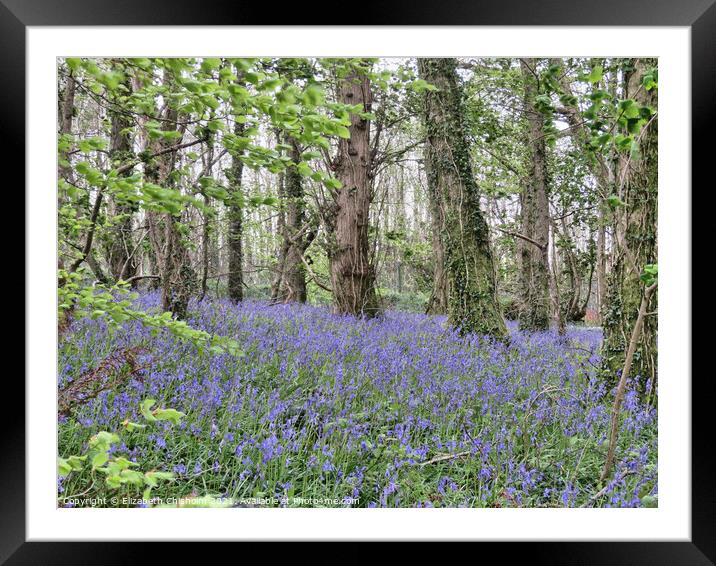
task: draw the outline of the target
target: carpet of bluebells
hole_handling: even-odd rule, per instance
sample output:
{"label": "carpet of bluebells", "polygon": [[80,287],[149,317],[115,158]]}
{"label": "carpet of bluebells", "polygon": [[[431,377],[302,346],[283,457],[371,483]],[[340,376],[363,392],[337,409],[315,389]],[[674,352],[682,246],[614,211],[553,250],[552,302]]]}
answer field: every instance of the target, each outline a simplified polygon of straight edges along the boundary
{"label": "carpet of bluebells", "polygon": [[[607,486],[597,484],[604,460],[613,392],[598,378],[600,329],[571,327],[565,338],[551,333],[521,333],[512,327],[509,345],[474,335],[461,337],[439,317],[390,311],[380,319],[364,320],[334,315],[327,309],[305,305],[276,305],[255,301],[236,305],[226,300],[208,299],[190,304],[190,325],[238,340],[245,355],[200,353],[194,345],[130,322],[110,332],[102,320],[76,319],[60,343],[58,386],[92,368],[120,347],[143,346],[141,379],[130,380],[119,390],[106,392],[79,408],[71,418],[59,418],[59,455],[64,457],[85,450],[89,436],[101,430],[120,431],[122,420],[140,421],[139,404],[148,397],[187,414],[178,426],[163,422],[125,436],[112,450],[146,469],[173,471],[176,479],[156,487],[152,496],[167,497],[210,495],[234,498],[275,497],[290,505],[291,497],[342,500],[336,504],[366,507],[536,507],[635,507],[657,492],[657,409],[642,405],[631,388],[626,395],[615,472]],[[86,473],[58,480],[58,500],[76,493],[110,497],[114,492]],[[140,308],[151,311],[160,307],[157,293],[145,293],[136,300]]]}

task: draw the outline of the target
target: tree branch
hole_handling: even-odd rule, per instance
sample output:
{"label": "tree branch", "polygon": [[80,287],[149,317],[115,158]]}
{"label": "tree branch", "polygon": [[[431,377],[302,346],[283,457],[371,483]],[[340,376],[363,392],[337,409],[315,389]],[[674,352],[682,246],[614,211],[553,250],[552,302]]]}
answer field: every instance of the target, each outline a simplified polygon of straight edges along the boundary
{"label": "tree branch", "polygon": [[[208,137],[206,136],[193,141],[164,148],[144,159],[153,159],[162,155],[170,153],[208,141]],[[121,174],[131,169],[143,161],[142,159],[136,159],[118,167],[115,171],[117,174]]]}
{"label": "tree branch", "polygon": [[609,477],[613,464],[618,436],[619,415],[625,392],[626,385],[631,369],[633,359],[641,334],[643,324],[650,298],[657,286],[656,282],[645,289],[639,309],[637,318],[633,328],[629,343],[621,376],[618,384],[613,406],[611,422],[610,439],[608,452],[603,471],[599,480],[604,481]]}
{"label": "tree branch", "polygon": [[522,234],[510,231],[497,227],[496,229],[504,233],[524,240],[534,245],[540,249],[540,250],[544,250],[546,248],[546,244],[544,245],[529,237]]}

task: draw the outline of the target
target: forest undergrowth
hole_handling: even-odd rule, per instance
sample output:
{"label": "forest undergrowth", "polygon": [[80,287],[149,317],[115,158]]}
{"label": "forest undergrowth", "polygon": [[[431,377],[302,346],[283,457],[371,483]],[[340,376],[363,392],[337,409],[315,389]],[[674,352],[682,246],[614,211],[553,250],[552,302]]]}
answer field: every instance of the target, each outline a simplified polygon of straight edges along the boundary
{"label": "forest undergrowth", "polygon": [[[63,463],[58,480],[58,506],[93,505],[93,498],[119,498],[118,506],[153,505],[179,498],[212,497],[224,504],[241,505],[242,500],[264,500],[275,506],[434,507],[636,507],[657,505],[657,409],[642,403],[630,384],[624,401],[615,469],[607,483],[598,483],[607,448],[613,391],[599,375],[601,332],[598,328],[569,328],[566,337],[552,332],[520,332],[511,324],[508,342],[470,334],[462,336],[439,317],[393,311],[371,320],[335,315],[322,306],[208,299],[191,301],[187,321],[191,326],[238,341],[240,355],[199,350],[192,343],[130,321],[112,330],[100,319],[74,319],[61,337],[58,358],[60,399],[78,382],[93,380],[102,367],[115,386],[84,390],[59,419],[59,454]],[[141,293],[136,300],[141,310],[161,312],[159,293]],[[91,466],[80,453],[99,458]]]}

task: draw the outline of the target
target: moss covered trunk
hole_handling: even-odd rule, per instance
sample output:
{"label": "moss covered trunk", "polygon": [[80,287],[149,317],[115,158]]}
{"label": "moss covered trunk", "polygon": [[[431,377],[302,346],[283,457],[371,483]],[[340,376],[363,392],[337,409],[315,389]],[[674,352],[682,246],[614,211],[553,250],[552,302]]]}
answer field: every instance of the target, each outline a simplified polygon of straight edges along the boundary
{"label": "moss covered trunk", "polygon": [[549,242],[549,227],[548,178],[544,121],[545,117],[537,108],[536,99],[538,95],[537,85],[533,70],[524,60],[519,60],[524,87],[524,107],[527,125],[527,151],[526,170],[521,197],[521,233],[532,241],[521,239],[516,243],[520,259],[519,285],[520,291],[520,306],[519,323],[522,330],[544,330],[549,328],[551,315],[549,260],[548,246]]}
{"label": "moss covered trunk", "polygon": [[[614,222],[615,240],[613,271],[609,274],[607,295],[602,314],[604,331],[603,358],[609,376],[616,382],[618,372],[623,367],[629,338],[636,321],[644,290],[644,284],[640,279],[645,265],[657,263],[657,193],[658,171],[658,138],[657,119],[654,115],[634,138],[638,141],[638,149],[622,160],[619,177],[618,195],[624,204],[616,209]],[[656,344],[657,322],[656,312],[657,298],[655,293],[651,299],[641,335],[634,354],[632,373],[643,391],[649,379],[655,386],[657,374],[657,353]],[[644,74],[656,66],[656,59],[635,59],[625,74],[625,98],[632,98],[639,106],[647,106],[655,110],[657,106],[657,89],[647,91],[642,84]]]}
{"label": "moss covered trunk", "polygon": [[[311,239],[311,234],[306,234],[305,226],[306,220],[304,196],[302,178],[296,167],[292,165],[286,169],[283,182],[283,221],[279,223],[283,241],[280,252],[279,265],[280,270],[275,300],[281,302],[307,302],[307,290],[305,268],[303,261],[303,255]],[[294,163],[298,163],[302,157],[297,140],[289,136],[284,142],[292,148],[289,155]]]}
{"label": "moss covered trunk", "polygon": [[507,333],[505,323],[496,296],[495,274],[489,239],[488,227],[480,209],[478,188],[471,170],[465,127],[463,121],[461,92],[456,69],[456,60],[451,58],[437,59],[418,59],[419,76],[439,90],[426,90],[424,97],[424,121],[427,134],[425,160],[430,196],[434,201],[431,208],[435,216],[434,225],[441,236],[448,296],[447,301],[449,321],[463,332],[474,332],[504,338]]}
{"label": "moss covered trunk", "polygon": [[440,205],[441,200],[438,195],[433,192],[438,188],[435,184],[429,182],[428,187],[430,202],[432,229],[431,243],[432,245],[434,264],[433,269],[433,286],[432,291],[426,311],[429,314],[438,314],[442,315],[448,313],[448,281],[445,269],[445,252],[442,234],[443,224],[442,211]]}

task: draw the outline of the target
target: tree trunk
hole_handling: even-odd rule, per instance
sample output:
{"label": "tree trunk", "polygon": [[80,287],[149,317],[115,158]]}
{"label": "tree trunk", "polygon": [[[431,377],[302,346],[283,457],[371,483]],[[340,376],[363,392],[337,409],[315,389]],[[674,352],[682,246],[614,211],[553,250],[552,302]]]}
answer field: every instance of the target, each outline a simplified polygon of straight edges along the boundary
{"label": "tree trunk", "polygon": [[443,238],[444,222],[443,212],[441,206],[442,199],[440,194],[437,194],[437,184],[428,181],[428,190],[430,201],[430,205],[432,229],[431,241],[434,259],[433,278],[433,287],[432,292],[426,312],[429,314],[448,314],[448,279],[445,267],[445,254]]}
{"label": "tree trunk", "polygon": [[[397,213],[395,216],[397,223],[397,229],[402,238],[406,236],[405,192],[404,168],[400,166],[400,174],[397,185]],[[402,294],[404,290],[404,275],[403,256],[400,249],[394,247],[397,288],[399,294]]]}
{"label": "tree trunk", "polygon": [[424,98],[424,120],[427,136],[425,162],[430,196],[433,201],[434,225],[441,237],[448,292],[447,302],[449,322],[464,332],[474,332],[503,338],[508,334],[496,296],[496,278],[490,246],[488,227],[480,209],[478,188],[471,171],[465,127],[463,122],[461,94],[457,76],[455,59],[440,59],[418,59],[418,67],[421,78],[438,88],[434,91],[426,90]]}
{"label": "tree trunk", "polygon": [[[334,195],[335,200],[329,224],[329,239],[328,254],[335,309],[337,313],[371,317],[380,313],[375,287],[375,274],[369,255],[369,208],[372,200],[369,172],[371,168],[370,121],[351,113],[350,138],[339,140],[337,157],[335,164],[337,177],[343,185]],[[372,101],[370,81],[366,76],[354,72],[340,81],[338,97],[341,103],[354,105],[361,104],[365,112],[370,112]]]}
{"label": "tree trunk", "polygon": [[[228,294],[231,301],[239,302],[243,300],[243,289],[244,285],[243,270],[243,209],[242,186],[243,163],[240,154],[232,153],[232,164],[227,176],[232,189],[232,201],[228,208],[229,225],[228,242],[229,264],[228,287]],[[236,122],[234,132],[238,136],[243,136],[245,124]]]}
{"label": "tree trunk", "polygon": [[[652,117],[636,137],[638,141],[638,153],[632,153],[620,173],[620,196],[625,205],[616,210],[614,262],[608,281],[607,298],[603,315],[604,338],[603,349],[603,359],[609,376],[616,380],[617,373],[624,365],[630,330],[634,327],[642,296],[641,274],[645,265],[657,263],[657,230],[658,134],[656,117]],[[657,352],[656,345],[657,317],[650,315],[645,318],[640,340],[634,354],[633,373],[643,391],[648,380],[656,388],[657,366]],[[642,85],[642,78],[649,69],[656,66],[656,59],[635,59],[632,68],[625,73],[626,97],[633,99],[640,105],[646,105],[655,110],[657,105],[656,88],[648,92]],[[656,296],[652,304],[656,310]]]}
{"label": "tree trunk", "polygon": [[[310,241],[305,229],[306,217],[302,178],[295,166],[290,166],[285,170],[283,192],[285,217],[280,225],[283,238],[281,249],[281,256],[279,260],[280,275],[274,300],[280,302],[300,302],[305,303],[307,299],[307,291],[303,255]],[[297,141],[290,137],[284,141],[291,146],[290,156],[293,163],[298,163],[302,157]]]}
{"label": "tree trunk", "polygon": [[[286,214],[285,205],[287,198],[285,188],[285,171],[280,171],[277,176],[277,184],[279,197],[282,204],[277,213],[277,233],[282,237],[278,249],[278,258],[273,279],[271,285],[271,302],[274,303],[280,302],[279,295],[282,289],[282,285],[286,260],[286,256],[288,243],[285,234],[285,224]],[[277,133],[277,143],[281,143],[280,133]]]}
{"label": "tree trunk", "polygon": [[[590,144],[592,136],[589,127],[585,122],[580,109],[575,105],[565,105],[561,110],[570,127],[570,134],[575,142],[590,158],[590,167],[597,184],[596,193],[604,199],[614,185],[614,172],[611,166],[613,159],[609,156],[605,156],[593,153]],[[597,310],[601,314],[606,295],[607,254],[606,249],[606,220],[603,206],[600,205],[597,235],[596,262],[596,282]],[[561,89],[565,95],[572,96],[573,92],[568,79],[565,74],[560,82]],[[615,72],[609,82],[610,95],[616,96]],[[605,62],[601,59],[592,59],[590,62],[592,67],[597,65],[602,66]],[[562,59],[552,59],[550,63],[561,67]],[[597,83],[594,88],[604,88],[603,84]],[[582,311],[587,312],[585,307]]]}
{"label": "tree trunk", "polygon": [[604,307],[607,294],[607,270],[606,241],[606,229],[603,206],[600,206],[600,212],[599,212],[597,241],[596,260],[597,284],[597,310],[599,314],[599,322],[602,322],[601,314]]}
{"label": "tree trunk", "polygon": [[[58,92],[59,99],[58,112],[58,132],[59,136],[72,133],[72,119],[74,108],[75,86],[71,70],[68,69],[68,74],[64,90],[61,94]],[[69,182],[72,181],[72,169],[69,163],[69,156],[67,151],[63,151],[58,154],[58,176],[57,181],[64,179]],[[58,254],[58,269],[65,269],[65,264],[61,254]],[[58,210],[61,208],[65,199],[60,192],[58,195]],[[66,281],[65,279],[58,279],[58,285],[64,285]]]}
{"label": "tree trunk", "polygon": [[551,263],[548,267],[548,285],[552,307],[552,317],[555,328],[560,336],[566,335],[566,328],[565,317],[563,313],[560,299],[561,295],[559,286],[557,248],[555,244],[556,234],[556,228],[552,233],[552,241],[551,250],[552,252]]}
{"label": "tree trunk", "polygon": [[[210,258],[209,254],[210,238],[211,231],[210,226],[210,222],[213,215],[208,212],[208,210],[211,205],[211,199],[207,194],[203,194],[203,199],[204,205],[207,210],[202,211],[202,235],[201,244],[202,272],[201,277],[199,301],[201,301],[205,298],[208,287],[208,280],[210,265]],[[204,175],[212,176],[214,156],[214,142],[210,139],[207,143],[208,146],[204,163]]]}
{"label": "tree trunk", "polygon": [[[111,239],[108,246],[108,261],[110,273],[115,281],[122,279],[127,280],[137,274],[137,265],[135,257],[131,255],[134,251],[133,226],[133,216],[136,211],[136,205],[120,202],[116,199],[112,199],[112,215],[117,221],[112,230]],[[113,165],[130,162],[134,157],[131,131],[127,131],[133,126],[133,122],[127,115],[120,112],[110,111],[111,123],[110,146],[110,159]],[[127,95],[131,94],[132,83],[128,80],[124,83],[128,90]],[[129,169],[121,175],[128,176],[133,172]]]}
{"label": "tree trunk", "polygon": [[[150,211],[147,215],[152,243],[161,277],[162,307],[164,311],[172,312],[177,319],[186,319],[188,304],[192,294],[196,289],[196,275],[192,267],[188,249],[184,243],[179,228],[180,215]],[[177,156],[177,151],[170,151],[153,159],[145,168],[145,173],[148,180],[159,185],[171,185],[170,175],[174,169]],[[162,113],[162,131],[177,131],[178,112],[166,104]],[[166,141],[160,138],[150,144],[152,154],[181,143],[181,139],[174,141]],[[170,84],[172,79],[166,70],[163,83]]]}
{"label": "tree trunk", "polygon": [[[68,74],[64,91],[61,101],[60,109],[58,118],[59,122],[59,135],[72,134],[72,121],[74,109],[75,92],[76,88],[75,82],[72,71],[68,69]],[[72,181],[72,168],[66,163],[69,157],[67,152],[63,152],[60,156],[59,174],[61,178]]]}
{"label": "tree trunk", "polygon": [[520,283],[521,303],[519,323],[521,329],[532,330],[544,330],[549,328],[550,320],[550,283],[548,245],[549,241],[549,226],[548,179],[544,122],[545,118],[536,108],[537,86],[533,71],[524,60],[520,60],[520,64],[524,86],[524,103],[529,135],[527,173],[521,198],[521,233],[539,245],[521,239],[517,243],[517,248],[520,255]]}

